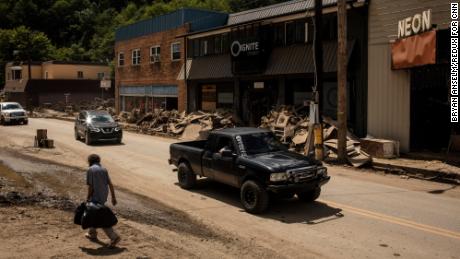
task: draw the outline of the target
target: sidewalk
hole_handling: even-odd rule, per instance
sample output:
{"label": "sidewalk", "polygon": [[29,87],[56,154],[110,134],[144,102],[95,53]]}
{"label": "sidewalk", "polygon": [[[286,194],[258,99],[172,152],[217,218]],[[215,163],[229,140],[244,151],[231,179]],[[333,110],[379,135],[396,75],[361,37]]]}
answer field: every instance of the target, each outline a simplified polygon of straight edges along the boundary
{"label": "sidewalk", "polygon": [[435,155],[427,153],[409,153],[400,158],[394,159],[389,159],[373,158],[373,163],[372,167],[375,169],[384,171],[390,173],[405,175],[412,177],[428,180],[457,183],[460,184],[460,169],[459,165],[460,157],[460,153],[452,153],[449,157],[448,163],[441,161],[441,159],[445,160],[445,156]]}

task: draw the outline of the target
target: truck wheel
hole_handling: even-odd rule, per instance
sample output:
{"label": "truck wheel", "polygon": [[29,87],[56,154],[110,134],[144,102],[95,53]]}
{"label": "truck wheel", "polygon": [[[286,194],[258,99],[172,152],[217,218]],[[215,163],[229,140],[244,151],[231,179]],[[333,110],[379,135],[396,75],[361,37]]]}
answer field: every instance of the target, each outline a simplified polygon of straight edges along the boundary
{"label": "truck wheel", "polygon": [[178,178],[179,186],[184,189],[191,189],[196,185],[196,181],[197,177],[192,171],[186,163],[180,163],[178,167]]}
{"label": "truck wheel", "polygon": [[5,121],[3,115],[0,119],[0,125],[5,125]]}
{"label": "truck wheel", "polygon": [[244,182],[241,188],[240,193],[240,198],[243,206],[246,211],[253,214],[263,213],[268,207],[269,201],[269,196],[268,192],[264,189],[262,185],[257,182],[252,180],[247,180],[249,181]]}
{"label": "truck wheel", "polygon": [[85,144],[90,145],[92,144],[92,140],[89,133],[87,131],[85,134]]}
{"label": "truck wheel", "polygon": [[320,187],[316,187],[315,189],[305,192],[299,193],[297,193],[299,200],[306,202],[312,202],[316,200],[320,195],[321,191],[321,189]]}

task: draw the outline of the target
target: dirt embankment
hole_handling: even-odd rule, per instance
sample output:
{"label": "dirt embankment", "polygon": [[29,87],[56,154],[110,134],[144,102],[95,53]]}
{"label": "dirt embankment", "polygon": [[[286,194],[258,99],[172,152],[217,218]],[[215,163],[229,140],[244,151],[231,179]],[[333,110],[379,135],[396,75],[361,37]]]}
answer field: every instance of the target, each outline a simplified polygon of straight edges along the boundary
{"label": "dirt embankment", "polygon": [[108,241],[101,232],[99,236],[101,241],[93,243],[83,237],[83,230],[78,226],[73,224],[73,211],[78,203],[86,196],[85,173],[83,168],[75,168],[30,157],[12,150],[1,150],[0,155],[0,258],[23,258],[27,257],[62,258],[89,257],[95,255],[106,255],[122,258],[236,258],[250,258],[283,257],[274,250],[259,246],[255,242],[204,224],[185,213],[152,199],[141,196],[124,189],[116,188],[119,203],[114,209],[119,218],[119,223],[115,228],[123,238],[119,248],[113,249],[105,248],[104,243]]}

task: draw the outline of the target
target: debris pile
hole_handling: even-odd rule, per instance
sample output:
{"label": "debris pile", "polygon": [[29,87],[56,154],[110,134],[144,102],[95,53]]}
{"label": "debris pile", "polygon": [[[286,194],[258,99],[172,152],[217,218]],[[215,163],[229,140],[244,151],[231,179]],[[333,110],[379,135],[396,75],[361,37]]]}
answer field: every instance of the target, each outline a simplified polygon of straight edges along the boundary
{"label": "debris pile", "polygon": [[[306,108],[296,109],[291,106],[281,106],[272,110],[265,116],[261,118],[261,128],[265,128],[270,130],[284,143],[289,145],[290,150],[306,155],[310,152],[314,137],[313,132],[313,125],[309,125],[309,119],[308,112],[302,109]],[[359,138],[348,132],[347,135],[347,158],[350,164],[356,167],[360,167],[372,161],[371,156],[361,150]],[[337,132],[337,123],[329,118],[323,118],[323,135],[325,152],[325,156],[337,156],[338,145]]]}
{"label": "debris pile", "polygon": [[33,109],[32,113],[32,117],[43,118],[63,117],[68,116],[75,117],[75,113],[84,110],[104,110],[108,111],[111,115],[115,115],[115,102],[113,98],[103,99],[96,97],[92,101],[88,101],[80,102],[77,104],[67,104],[63,102],[51,103],[45,103],[40,106]]}
{"label": "debris pile", "polygon": [[105,99],[100,98],[96,97],[92,101],[88,102],[81,102],[79,103],[80,104],[74,105],[74,110],[80,111],[81,110],[104,110],[108,111],[111,115],[115,115],[115,101],[113,98]]}
{"label": "debris pile", "polygon": [[[209,131],[216,129],[221,129],[235,126],[232,113],[227,111],[217,111],[213,113],[209,113],[200,111],[194,112],[187,114],[184,112],[179,113],[177,110],[169,110],[156,109],[153,113],[148,113],[142,116],[138,109],[135,109],[130,112],[121,112],[118,116],[118,120],[123,123],[128,123],[125,127],[129,130],[137,129],[137,131],[145,134],[178,137],[185,140],[192,140],[205,139]],[[131,125],[129,123],[134,123],[137,124],[135,128]]]}

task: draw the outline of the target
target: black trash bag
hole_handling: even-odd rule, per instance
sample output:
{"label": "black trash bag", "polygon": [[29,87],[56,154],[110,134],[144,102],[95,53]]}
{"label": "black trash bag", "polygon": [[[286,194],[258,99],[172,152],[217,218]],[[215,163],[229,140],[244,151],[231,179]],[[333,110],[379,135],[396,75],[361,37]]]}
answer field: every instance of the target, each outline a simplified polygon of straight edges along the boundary
{"label": "black trash bag", "polygon": [[74,224],[81,225],[82,225],[82,217],[86,208],[86,203],[82,203],[76,208],[74,218]]}
{"label": "black trash bag", "polygon": [[116,225],[118,221],[111,209],[104,205],[90,202],[86,204],[86,209],[83,214],[81,221],[82,229],[93,228],[108,228]]}

